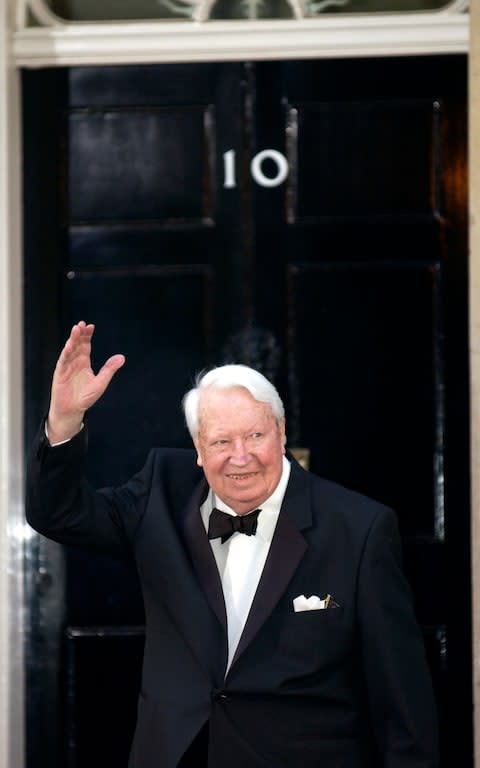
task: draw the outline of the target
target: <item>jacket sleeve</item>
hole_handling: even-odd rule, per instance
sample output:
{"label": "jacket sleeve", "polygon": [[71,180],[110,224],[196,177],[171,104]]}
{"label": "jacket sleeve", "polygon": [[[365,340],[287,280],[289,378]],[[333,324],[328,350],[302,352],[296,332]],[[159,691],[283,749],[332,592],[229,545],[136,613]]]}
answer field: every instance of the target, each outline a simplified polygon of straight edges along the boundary
{"label": "jacket sleeve", "polygon": [[374,732],[384,768],[438,768],[438,741],[436,709],[431,679],[420,629],[416,620],[410,588],[403,573],[400,538],[394,513],[383,507],[371,527],[365,544],[359,576],[358,593],[358,620],[360,628],[361,650]]}
{"label": "jacket sleeve", "polygon": [[151,486],[154,460],[151,452],[143,469],[124,485],[114,489],[93,490],[83,476],[83,471],[87,440],[86,427],[70,441],[52,448],[49,444],[42,426],[33,443],[27,463],[26,484],[26,521],[38,532],[58,542],[121,557],[130,554],[130,544],[142,520]]}

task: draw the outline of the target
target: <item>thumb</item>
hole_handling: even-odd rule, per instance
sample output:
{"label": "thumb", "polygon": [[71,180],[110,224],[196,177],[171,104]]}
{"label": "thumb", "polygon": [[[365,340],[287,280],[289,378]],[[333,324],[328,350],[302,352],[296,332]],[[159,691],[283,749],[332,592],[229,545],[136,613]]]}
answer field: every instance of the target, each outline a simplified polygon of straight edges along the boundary
{"label": "thumb", "polygon": [[102,384],[104,388],[106,388],[115,374],[125,363],[126,359],[124,355],[120,354],[116,354],[107,359],[102,368],[98,371],[97,378]]}

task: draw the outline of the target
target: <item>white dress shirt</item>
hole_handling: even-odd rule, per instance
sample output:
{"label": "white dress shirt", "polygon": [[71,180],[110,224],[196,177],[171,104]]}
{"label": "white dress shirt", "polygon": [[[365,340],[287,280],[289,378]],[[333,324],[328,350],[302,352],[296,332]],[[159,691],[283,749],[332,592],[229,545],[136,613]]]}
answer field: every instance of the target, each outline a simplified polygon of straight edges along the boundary
{"label": "white dress shirt", "polygon": [[[227,614],[228,642],[228,659],[226,673],[230,666],[243,631],[266,560],[275,529],[290,473],[290,462],[283,456],[283,467],[280,481],[272,495],[260,505],[261,511],[259,515],[256,534],[252,537],[236,531],[223,545],[220,538],[209,540],[221,578]],[[207,532],[211,510],[215,507],[232,515],[237,514],[210,489],[208,496],[200,509],[202,520]]]}

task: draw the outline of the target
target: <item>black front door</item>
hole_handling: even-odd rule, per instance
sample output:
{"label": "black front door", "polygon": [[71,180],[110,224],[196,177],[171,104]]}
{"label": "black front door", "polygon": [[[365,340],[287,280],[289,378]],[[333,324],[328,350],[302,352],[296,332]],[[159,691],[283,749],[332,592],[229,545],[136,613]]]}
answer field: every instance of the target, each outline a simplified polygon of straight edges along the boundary
{"label": "black front door", "polygon": [[[442,767],[450,766],[460,739],[472,765],[469,572],[465,57],[452,56],[373,60],[307,61],[89,68],[24,72],[26,412],[26,437],[29,442],[46,408],[53,364],[70,325],[81,318],[96,323],[95,360],[99,364],[112,353],[125,352],[128,362],[89,417],[90,443],[88,474],[95,486],[121,482],[141,466],[151,445],[189,445],[178,402],[199,369],[229,360],[257,366],[276,383],[286,403],[288,443],[316,472],[382,500],[397,510],[404,542],[405,563],[425,637],[442,723]],[[125,765],[134,722],[143,637],[143,608],[132,566],[65,549],[34,536],[26,560],[29,606],[28,669],[28,766],[91,768]],[[454,734],[449,727],[454,709],[459,724]]]}

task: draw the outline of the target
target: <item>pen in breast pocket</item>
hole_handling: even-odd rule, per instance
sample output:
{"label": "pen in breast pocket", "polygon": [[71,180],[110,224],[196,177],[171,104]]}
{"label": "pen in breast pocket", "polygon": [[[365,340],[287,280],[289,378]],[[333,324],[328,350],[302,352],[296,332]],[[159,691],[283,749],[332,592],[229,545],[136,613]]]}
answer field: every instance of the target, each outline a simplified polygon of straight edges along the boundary
{"label": "pen in breast pocket", "polygon": [[332,598],[331,594],[327,594],[324,601],[324,608],[338,608],[339,604]]}

